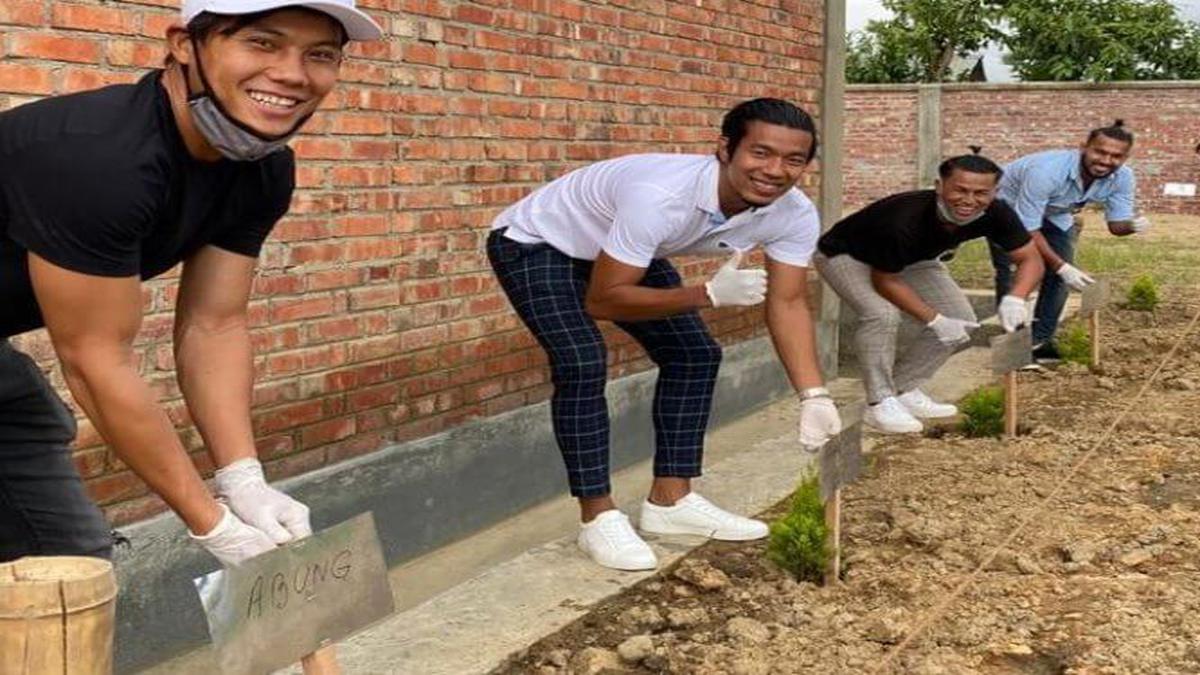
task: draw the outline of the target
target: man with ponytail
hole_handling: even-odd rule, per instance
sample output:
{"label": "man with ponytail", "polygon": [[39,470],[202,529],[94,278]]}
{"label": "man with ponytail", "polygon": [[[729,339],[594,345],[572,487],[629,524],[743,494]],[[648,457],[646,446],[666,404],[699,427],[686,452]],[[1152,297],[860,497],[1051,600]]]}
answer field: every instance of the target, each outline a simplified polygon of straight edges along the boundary
{"label": "man with ponytail", "polygon": [[[1027,323],[1025,299],[1042,276],[1042,264],[1031,238],[1011,208],[993,199],[1002,171],[994,162],[978,154],[981,148],[972,145],[972,153],[947,159],[940,166],[935,189],[901,193],[879,200],[837,223],[820,239],[814,264],[826,281],[859,316],[853,339],[866,390],[868,407],[863,420],[884,433],[921,432],[923,419],[956,415],[955,406],[934,401],[920,388],[958,348],[966,344],[978,323],[969,302],[939,258],[965,241],[983,236],[1017,262],[1016,282],[1000,307],[1000,323],[1009,332]],[[898,343],[908,344],[900,353]]]}
{"label": "man with ponytail", "polygon": [[[1079,148],[1044,151],[1021,157],[1005,167],[997,197],[1009,204],[1032,236],[1047,269],[1038,294],[1033,325],[1034,357],[1040,361],[1057,361],[1059,357],[1053,339],[1070,288],[1079,292],[1095,281],[1086,272],[1074,266],[1074,255],[1078,232],[1073,215],[1089,204],[1103,205],[1109,231],[1118,237],[1143,232],[1149,225],[1147,218],[1134,214],[1135,180],[1132,170],[1125,166],[1135,139],[1119,118],[1110,125],[1093,129]],[[997,302],[1001,302],[1012,285],[1012,261],[1003,249],[991,246]]]}

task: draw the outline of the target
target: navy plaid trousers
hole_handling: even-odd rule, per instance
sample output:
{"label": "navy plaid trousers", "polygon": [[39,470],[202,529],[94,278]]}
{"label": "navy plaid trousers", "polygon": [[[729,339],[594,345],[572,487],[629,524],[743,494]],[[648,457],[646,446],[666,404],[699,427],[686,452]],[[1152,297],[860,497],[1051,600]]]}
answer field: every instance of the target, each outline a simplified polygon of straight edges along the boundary
{"label": "navy plaid trousers", "polygon": [[[491,232],[487,245],[488,257],[503,289],[518,314],[549,356],[554,391],[551,402],[553,432],[565,461],[571,495],[578,497],[595,497],[609,494],[609,421],[605,390],[607,371],[606,347],[598,326],[585,309],[585,297],[593,262],[571,258],[547,244],[525,244],[506,238],[501,229]],[[639,343],[660,368],[651,415],[656,434],[654,475],[662,477],[695,477],[701,474],[703,444],[721,357],[721,347],[712,337],[696,311],[661,319],[616,323]],[[683,281],[667,260],[653,260],[640,285],[659,288],[679,287]]]}

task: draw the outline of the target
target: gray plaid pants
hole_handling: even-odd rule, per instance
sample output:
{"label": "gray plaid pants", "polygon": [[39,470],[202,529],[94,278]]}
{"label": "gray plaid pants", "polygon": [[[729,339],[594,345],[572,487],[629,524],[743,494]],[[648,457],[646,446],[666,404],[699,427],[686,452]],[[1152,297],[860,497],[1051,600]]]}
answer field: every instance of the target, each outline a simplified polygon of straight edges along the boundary
{"label": "gray plaid pants", "polygon": [[[878,294],[871,281],[871,267],[845,254],[829,258],[817,252],[813,264],[840,298],[852,307],[858,316],[853,340],[869,403],[875,404],[884,398],[917,389],[934,374],[958,348],[942,344],[931,330]],[[901,270],[902,277],[926,303],[947,317],[975,321],[975,314],[965,295],[953,280],[944,264],[936,260],[916,262]],[[897,353],[897,344],[906,345],[901,353]]]}

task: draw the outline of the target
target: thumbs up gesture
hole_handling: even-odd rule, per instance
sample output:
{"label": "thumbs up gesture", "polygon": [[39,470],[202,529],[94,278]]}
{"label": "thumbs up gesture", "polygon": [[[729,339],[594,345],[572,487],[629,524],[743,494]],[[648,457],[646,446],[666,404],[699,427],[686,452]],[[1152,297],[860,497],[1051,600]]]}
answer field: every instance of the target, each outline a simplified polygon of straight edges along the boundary
{"label": "thumbs up gesture", "polygon": [[738,269],[744,255],[744,250],[735,249],[733,254],[705,285],[707,294],[714,307],[731,306],[747,306],[759,304],[765,299],[767,280],[767,272],[761,269]]}

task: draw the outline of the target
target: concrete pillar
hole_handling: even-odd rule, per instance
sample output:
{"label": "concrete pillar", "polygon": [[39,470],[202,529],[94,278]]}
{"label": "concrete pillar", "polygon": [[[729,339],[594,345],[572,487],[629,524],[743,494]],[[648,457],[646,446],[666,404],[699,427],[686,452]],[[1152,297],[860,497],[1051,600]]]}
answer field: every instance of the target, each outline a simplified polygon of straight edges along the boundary
{"label": "concrete pillar", "polygon": [[[845,36],[846,0],[825,0],[824,43],[824,65],[822,82],[820,136],[822,144],[821,151],[820,202],[818,206],[821,215],[823,232],[840,219],[843,199],[842,162],[844,127],[845,60],[846,45]],[[819,355],[822,369],[827,379],[836,377],[838,360],[840,303],[839,298],[828,285],[824,283],[821,295],[821,305],[816,324]]]}
{"label": "concrete pillar", "polygon": [[941,160],[941,84],[922,84],[918,86],[918,183],[914,188],[921,189],[931,188],[937,176],[937,167]]}

